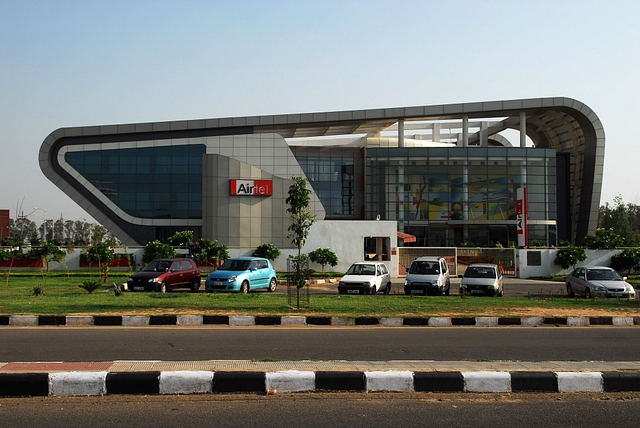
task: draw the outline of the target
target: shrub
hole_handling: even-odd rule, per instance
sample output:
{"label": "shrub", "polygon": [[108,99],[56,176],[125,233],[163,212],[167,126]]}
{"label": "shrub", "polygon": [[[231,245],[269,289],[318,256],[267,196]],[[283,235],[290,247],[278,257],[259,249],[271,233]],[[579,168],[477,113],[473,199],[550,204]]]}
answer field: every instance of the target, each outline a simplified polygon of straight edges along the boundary
{"label": "shrub", "polygon": [[169,238],[169,242],[172,246],[177,247],[185,247],[194,240],[194,232],[190,230],[186,230],[182,231],[179,231]]}
{"label": "shrub", "polygon": [[309,253],[309,257],[310,261],[321,265],[323,274],[326,265],[330,265],[330,266],[334,267],[338,264],[338,259],[337,255],[328,248],[319,248]]}
{"label": "shrub", "polygon": [[218,241],[201,238],[197,245],[199,252],[194,255],[195,260],[200,263],[206,263],[212,260],[219,261],[223,261],[229,259],[228,247],[225,245],[220,245],[216,242]]}
{"label": "shrub", "polygon": [[44,295],[44,288],[41,286],[43,285],[37,285],[33,287],[32,292],[31,294],[35,296],[40,296]]}
{"label": "shrub", "polygon": [[615,255],[611,257],[611,267],[616,270],[619,271],[627,270],[627,274],[629,275],[633,269],[638,269],[640,266],[640,248],[626,248],[622,253]]}
{"label": "shrub", "polygon": [[281,253],[278,248],[271,244],[260,244],[252,254],[255,257],[259,257],[266,258],[272,261],[279,257]]}
{"label": "shrub", "polygon": [[561,266],[564,269],[568,269],[575,266],[580,262],[586,260],[587,256],[584,248],[570,245],[569,246],[559,249],[557,253],[555,258],[554,263]]}
{"label": "shrub", "polygon": [[101,283],[99,281],[93,280],[87,280],[82,283],[79,287],[85,290],[90,294],[93,294],[93,292],[101,287]]}
{"label": "shrub", "polygon": [[587,248],[592,249],[613,249],[618,248],[624,246],[624,238],[619,235],[615,233],[613,229],[608,229],[598,228],[596,232],[595,236],[589,235],[585,236],[583,243]]}
{"label": "shrub", "polygon": [[166,258],[172,258],[176,256],[176,250],[169,245],[161,242],[157,240],[147,243],[144,249],[143,262],[145,265],[155,259]]}

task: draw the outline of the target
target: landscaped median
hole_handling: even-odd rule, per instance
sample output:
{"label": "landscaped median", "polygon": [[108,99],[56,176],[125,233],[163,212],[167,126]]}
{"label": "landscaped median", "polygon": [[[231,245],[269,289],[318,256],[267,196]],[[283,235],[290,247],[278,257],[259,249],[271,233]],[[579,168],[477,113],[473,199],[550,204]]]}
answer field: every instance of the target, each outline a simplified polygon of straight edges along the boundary
{"label": "landscaped median", "polygon": [[127,281],[125,276],[111,276],[110,282],[91,294],[79,287],[88,277],[49,276],[45,275],[31,276],[10,276],[7,286],[0,286],[0,324],[9,325],[99,325],[103,323],[121,325],[131,322],[143,325],[182,324],[177,320],[193,318],[196,324],[233,324],[235,319],[248,325],[380,325],[384,326],[503,325],[635,325],[640,315],[640,300],[571,298],[553,294],[543,297],[495,298],[448,296],[406,296],[402,294],[367,296],[328,294],[310,294],[309,304],[304,303],[301,310],[291,309],[286,293],[255,292],[248,294],[174,292],[170,293],[138,292],[115,293],[112,285]]}

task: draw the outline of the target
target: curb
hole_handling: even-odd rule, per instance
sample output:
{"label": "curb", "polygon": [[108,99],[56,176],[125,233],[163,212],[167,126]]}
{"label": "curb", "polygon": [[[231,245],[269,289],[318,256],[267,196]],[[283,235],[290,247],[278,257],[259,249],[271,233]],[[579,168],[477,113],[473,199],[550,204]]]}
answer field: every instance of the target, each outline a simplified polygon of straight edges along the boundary
{"label": "curb", "polygon": [[141,316],[110,316],[102,315],[88,316],[0,315],[0,326],[30,327],[35,326],[131,326],[136,327],[181,325],[185,326],[200,325],[255,326],[277,326],[282,325],[293,326],[380,326],[389,327],[416,326],[435,327],[468,326],[488,327],[499,326],[568,326],[572,327],[587,326],[640,326],[640,317],[438,317],[392,318],[358,317],[352,318],[308,316],[249,316],[227,315],[163,315]]}
{"label": "curb", "polygon": [[570,393],[581,392],[640,392],[640,371],[632,372],[519,372],[497,371],[445,372],[384,371],[308,371],[286,370],[271,372],[154,371],[134,372],[67,372],[45,373],[0,373],[0,396],[9,397],[42,396],[100,396],[110,394],[144,394],[148,395],[177,394],[255,393],[270,395],[280,393],[313,392],[438,392],[501,393],[524,392]]}

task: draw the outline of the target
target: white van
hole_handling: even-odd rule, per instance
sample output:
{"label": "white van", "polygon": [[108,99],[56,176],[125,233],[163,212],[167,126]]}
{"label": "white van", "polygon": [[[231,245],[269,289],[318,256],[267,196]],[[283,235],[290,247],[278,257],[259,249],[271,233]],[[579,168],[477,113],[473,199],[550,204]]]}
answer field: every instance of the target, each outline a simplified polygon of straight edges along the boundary
{"label": "white van", "polygon": [[445,260],[440,257],[419,257],[413,261],[407,273],[404,286],[404,291],[406,295],[415,294],[426,295],[430,294],[445,295],[450,295],[450,284],[449,269]]}

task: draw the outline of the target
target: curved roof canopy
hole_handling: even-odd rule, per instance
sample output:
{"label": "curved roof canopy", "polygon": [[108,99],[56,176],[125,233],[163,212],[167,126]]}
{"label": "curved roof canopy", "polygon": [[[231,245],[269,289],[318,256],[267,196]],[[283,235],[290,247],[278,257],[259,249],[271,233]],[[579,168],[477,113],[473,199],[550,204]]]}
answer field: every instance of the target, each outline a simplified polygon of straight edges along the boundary
{"label": "curved roof canopy", "polygon": [[[559,97],[422,106],[327,112],[241,117],[69,128],[61,128],[50,134],[41,145],[39,157],[42,172],[99,221],[106,220],[102,214],[105,209],[96,209],[95,202],[88,199],[82,194],[81,185],[60,167],[57,156],[59,149],[65,145],[86,144],[98,144],[107,142],[134,141],[220,135],[276,133],[285,138],[304,138],[342,136],[357,134],[375,136],[381,132],[396,129],[412,129],[412,122],[429,121],[472,120],[494,118],[488,124],[486,135],[498,137],[498,132],[508,129],[520,130],[524,114],[527,135],[535,147],[554,149],[558,152],[568,153],[570,160],[570,201],[573,242],[580,241],[586,234],[595,234],[600,200],[603,172],[605,134],[600,120],[588,106],[574,99]],[[477,133],[468,135],[466,144],[477,144],[481,137]]]}

